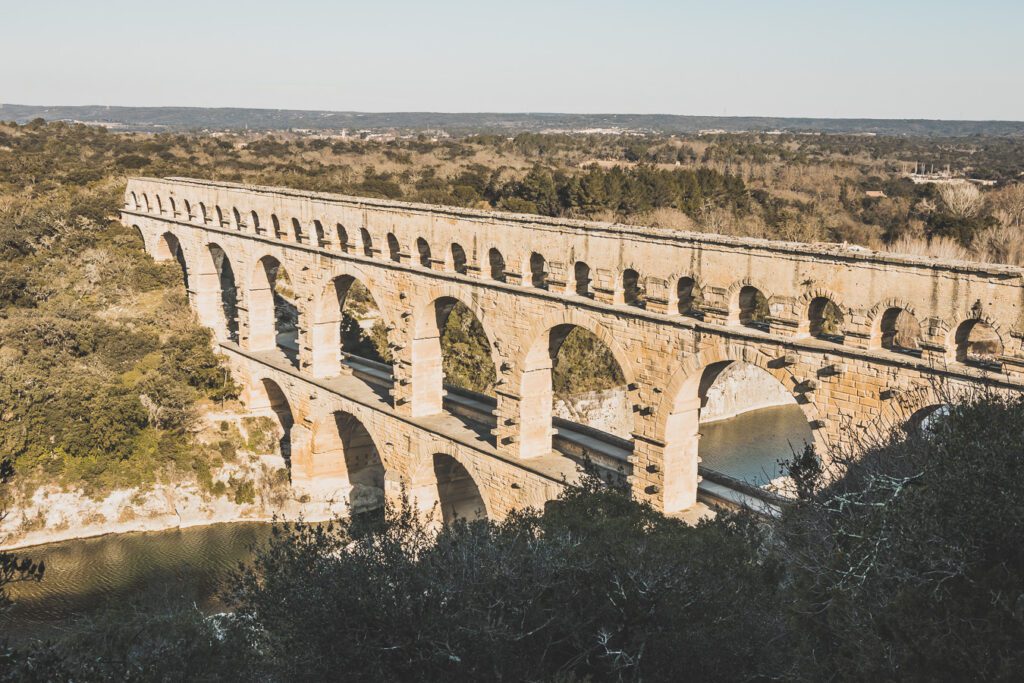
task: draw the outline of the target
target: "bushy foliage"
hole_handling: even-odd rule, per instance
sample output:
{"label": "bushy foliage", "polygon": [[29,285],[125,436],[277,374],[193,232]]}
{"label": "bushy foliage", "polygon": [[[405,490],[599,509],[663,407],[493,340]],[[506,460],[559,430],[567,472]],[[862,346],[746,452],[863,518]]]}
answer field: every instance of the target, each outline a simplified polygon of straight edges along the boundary
{"label": "bushy foliage", "polygon": [[192,321],[176,264],[157,264],[144,254],[139,237],[113,219],[124,187],[105,170],[99,177],[75,182],[75,171],[93,168],[94,158],[77,147],[78,142],[116,144],[116,137],[61,125],[16,129],[12,150],[0,150],[0,256],[5,262],[0,291],[0,452],[13,458],[28,481],[40,468],[49,480],[71,482],[96,492],[116,486],[151,483],[162,468],[189,468],[199,449],[191,449],[189,431],[199,399],[225,399],[237,391],[212,351],[209,333]]}
{"label": "bushy foliage", "polygon": [[776,521],[729,514],[689,527],[594,482],[568,490],[544,510],[515,513],[502,522],[458,522],[434,534],[406,504],[388,510],[385,519],[344,519],[327,525],[278,524],[269,545],[229,580],[225,594],[233,614],[204,622],[190,608],[170,619],[163,610],[148,619],[108,620],[61,643],[26,649],[11,657],[13,680],[168,679],[189,671],[200,680],[725,680],[1017,680],[1024,663],[1024,557],[1019,542],[1024,526],[1021,444],[1024,433],[1024,398],[1005,399],[988,396],[959,405],[922,433],[908,433],[872,447],[856,461],[838,462],[841,477],[833,480],[812,451],[805,452],[792,464],[800,498]]}
{"label": "bushy foliage", "polygon": [[1024,666],[1024,550],[1019,541],[1024,530],[1024,398],[984,397],[953,406],[947,415],[884,445],[873,447],[854,462],[840,463],[844,475],[832,485],[814,476],[808,494],[790,513],[781,528],[787,562],[792,567],[791,610],[793,627],[803,636],[795,645],[796,666],[810,679],[839,678],[850,680],[897,677],[921,680],[1014,680]]}

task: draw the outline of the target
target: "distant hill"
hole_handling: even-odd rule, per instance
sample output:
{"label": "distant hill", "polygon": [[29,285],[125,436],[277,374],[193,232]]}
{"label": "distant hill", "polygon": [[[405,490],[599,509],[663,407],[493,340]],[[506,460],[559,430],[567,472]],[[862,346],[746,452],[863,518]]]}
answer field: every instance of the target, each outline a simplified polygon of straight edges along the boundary
{"label": "distant hill", "polygon": [[523,132],[599,130],[607,129],[664,133],[693,133],[712,130],[732,132],[749,131],[771,131],[954,137],[978,135],[997,136],[1024,136],[1024,122],[1000,121],[952,121],[913,119],[849,119],[608,114],[387,112],[377,113],[231,108],[66,106],[45,106],[0,104],[0,120],[12,120],[23,123],[36,118],[110,124],[115,128],[138,131],[185,130],[278,130],[301,129],[324,130],[393,130],[397,131],[444,130],[452,134],[479,133],[513,134]]}

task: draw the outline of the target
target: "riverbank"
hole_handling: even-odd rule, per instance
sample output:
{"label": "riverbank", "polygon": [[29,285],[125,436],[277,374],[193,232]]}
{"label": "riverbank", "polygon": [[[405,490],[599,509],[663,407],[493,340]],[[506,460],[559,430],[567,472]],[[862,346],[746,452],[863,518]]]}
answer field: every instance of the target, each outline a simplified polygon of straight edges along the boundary
{"label": "riverbank", "polygon": [[219,410],[202,414],[194,447],[217,450],[207,463],[208,469],[200,472],[165,471],[156,483],[97,492],[93,487],[50,484],[43,472],[25,472],[5,493],[6,516],[0,522],[0,549],[7,550],[114,534],[162,531],[236,522],[268,522],[276,518],[324,521],[347,513],[348,486],[340,490],[320,490],[314,495],[294,489],[289,480],[287,466],[276,445],[280,435],[268,419],[253,416],[242,410]]}
{"label": "riverbank", "polygon": [[116,534],[164,531],[238,522],[269,522],[275,519],[326,521],[347,513],[346,501],[342,495],[336,499],[306,500],[282,495],[271,487],[258,486],[253,502],[241,503],[204,492],[195,482],[170,485],[158,485],[145,489],[125,489],[114,491],[98,501],[78,491],[64,491],[54,488],[38,488],[30,500],[15,506],[0,526],[1,550],[13,550],[53,543]]}

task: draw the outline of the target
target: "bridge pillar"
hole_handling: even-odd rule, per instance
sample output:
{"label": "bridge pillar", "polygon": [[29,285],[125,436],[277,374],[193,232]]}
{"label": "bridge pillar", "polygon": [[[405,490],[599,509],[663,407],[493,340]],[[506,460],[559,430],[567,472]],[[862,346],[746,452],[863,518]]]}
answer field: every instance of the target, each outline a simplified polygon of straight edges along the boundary
{"label": "bridge pillar", "polygon": [[435,331],[419,338],[414,337],[411,346],[411,403],[410,414],[414,417],[421,417],[436,414],[442,411],[445,392],[443,388],[443,360],[439,334]]}
{"label": "bridge pillar", "polygon": [[560,293],[570,293],[569,284],[570,279],[567,272],[566,264],[563,262],[550,261],[548,265],[547,283],[549,291]]}
{"label": "bridge pillar", "polygon": [[508,391],[504,391],[500,387],[495,390],[497,405],[494,412],[496,420],[496,426],[491,432],[496,440],[496,448],[498,452],[511,457],[519,457],[519,442],[520,438],[518,426],[520,422],[519,396]]}
{"label": "bridge pillar", "polygon": [[645,292],[645,308],[649,311],[661,314],[673,314],[678,312],[678,295],[669,285],[668,281],[660,278],[647,277],[644,284]]}
{"label": "bridge pillar", "polygon": [[219,274],[215,271],[204,273],[194,273],[190,279],[189,300],[199,319],[201,324],[212,329],[217,339],[221,341],[227,340],[228,327],[222,300]]}
{"label": "bridge pillar", "polygon": [[245,311],[247,319],[247,348],[251,351],[261,351],[272,350],[276,348],[276,322],[274,304],[274,293],[269,281],[264,280],[261,284],[257,280],[248,291]]}
{"label": "bridge pillar", "polygon": [[606,304],[615,304],[616,294],[616,274],[609,270],[600,268],[595,271],[592,279],[593,291],[595,300]]}
{"label": "bridge pillar", "polygon": [[518,398],[519,418],[519,456],[525,458],[547,455],[552,451],[552,438],[554,431],[552,425],[553,390],[551,376],[552,363],[549,357],[542,367],[523,370],[521,381],[521,392]]}
{"label": "bridge pillar", "polygon": [[701,399],[695,398],[677,406],[675,412],[669,416],[666,424],[663,443],[655,439],[641,438],[635,439],[633,476],[632,481],[633,495],[639,499],[648,501],[667,514],[682,511],[695,505],[697,501],[697,489],[700,479],[698,472],[699,459],[699,420]]}

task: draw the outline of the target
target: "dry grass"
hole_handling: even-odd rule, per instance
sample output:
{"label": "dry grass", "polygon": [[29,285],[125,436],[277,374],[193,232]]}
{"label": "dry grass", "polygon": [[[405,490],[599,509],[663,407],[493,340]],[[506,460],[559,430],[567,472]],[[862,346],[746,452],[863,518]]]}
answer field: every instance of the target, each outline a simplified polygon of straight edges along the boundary
{"label": "dry grass", "polygon": [[934,237],[930,239],[925,238],[905,236],[886,246],[885,250],[890,253],[942,259],[965,260],[972,260],[973,254],[954,239],[943,237]]}

